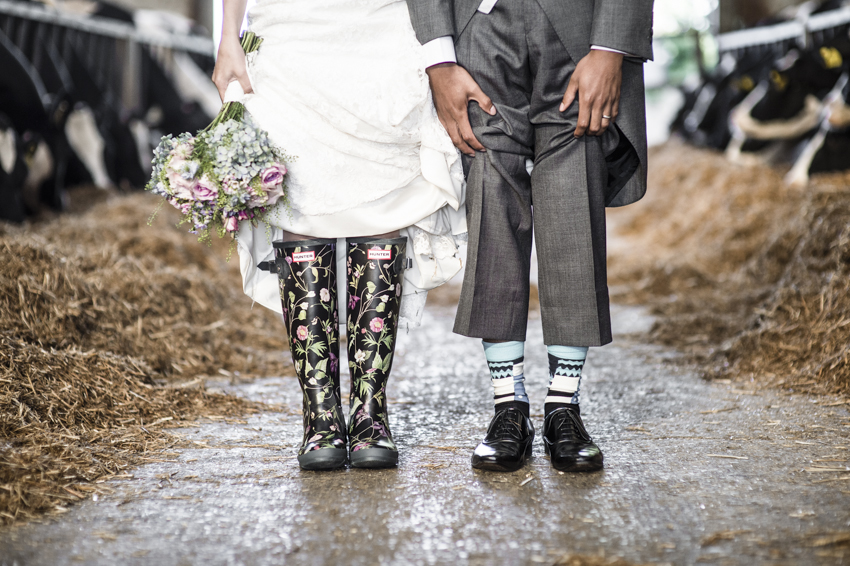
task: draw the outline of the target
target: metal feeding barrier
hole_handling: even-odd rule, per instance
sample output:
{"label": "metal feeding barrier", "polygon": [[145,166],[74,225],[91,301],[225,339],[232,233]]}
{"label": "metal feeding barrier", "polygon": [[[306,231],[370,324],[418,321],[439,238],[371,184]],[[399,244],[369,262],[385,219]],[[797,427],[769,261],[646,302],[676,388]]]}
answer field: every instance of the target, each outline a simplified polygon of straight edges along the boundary
{"label": "metal feeding barrier", "polygon": [[125,108],[137,108],[140,102],[143,77],[140,71],[141,49],[145,48],[168,69],[172,53],[181,52],[213,62],[214,44],[211,38],[182,34],[161,30],[143,30],[130,23],[108,18],[63,12],[36,2],[0,0],[0,30],[27,55],[33,65],[38,67],[39,58],[48,56],[45,51],[54,47],[63,56],[73,49],[94,77],[98,88],[108,95],[120,99]]}
{"label": "metal feeding barrier", "polygon": [[775,44],[790,43],[795,43],[801,47],[806,47],[819,44],[842,31],[846,32],[850,22],[850,6],[834,10],[807,16],[794,20],[773,25],[753,28],[721,34],[717,39],[719,52],[728,52],[770,46]]}

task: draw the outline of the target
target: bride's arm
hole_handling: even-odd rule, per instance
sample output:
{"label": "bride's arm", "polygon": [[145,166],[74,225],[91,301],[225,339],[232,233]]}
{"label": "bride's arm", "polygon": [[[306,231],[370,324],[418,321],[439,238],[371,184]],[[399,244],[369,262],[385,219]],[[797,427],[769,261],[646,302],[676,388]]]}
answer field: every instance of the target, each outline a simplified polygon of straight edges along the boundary
{"label": "bride's arm", "polygon": [[235,80],[239,82],[245,93],[253,92],[247,72],[245,54],[240,44],[240,31],[246,7],[247,0],[223,0],[223,18],[221,42],[212,79],[223,101],[225,91],[229,83]]}

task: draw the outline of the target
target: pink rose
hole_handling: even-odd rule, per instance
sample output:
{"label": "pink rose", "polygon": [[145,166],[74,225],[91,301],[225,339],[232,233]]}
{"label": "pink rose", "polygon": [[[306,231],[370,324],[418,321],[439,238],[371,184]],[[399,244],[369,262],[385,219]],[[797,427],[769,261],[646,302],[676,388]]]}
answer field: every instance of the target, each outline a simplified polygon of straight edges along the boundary
{"label": "pink rose", "polygon": [[275,204],[283,195],[283,182],[286,172],[286,168],[279,164],[275,164],[264,170],[260,175],[261,188],[254,195],[248,203],[248,207],[270,206]]}
{"label": "pink rose", "polygon": [[195,199],[199,201],[211,201],[216,199],[218,195],[218,190],[214,183],[205,175],[194,185],[193,190]]}
{"label": "pink rose", "polygon": [[224,221],[224,226],[225,230],[229,232],[235,232],[238,228],[238,220],[234,217],[229,217]]}
{"label": "pink rose", "polygon": [[264,205],[270,206],[274,205],[284,194],[284,188],[282,184],[280,184],[268,190],[266,197],[267,197],[267,201]]}
{"label": "pink rose", "polygon": [[302,325],[297,328],[296,334],[297,338],[302,341],[306,340],[308,337],[308,330],[306,326]]}
{"label": "pink rose", "polygon": [[[193,200],[194,196],[192,191],[194,183],[194,179],[187,179],[177,170],[176,170],[170,165],[166,175],[172,195],[176,198],[183,200]],[[177,159],[172,159],[172,166],[175,160]]]}
{"label": "pink rose", "polygon": [[370,329],[374,332],[380,332],[384,327],[384,318],[375,318],[370,321]]}
{"label": "pink rose", "polygon": [[286,168],[278,164],[275,164],[263,171],[260,175],[260,177],[263,189],[267,191],[283,183],[283,178],[286,173]]}

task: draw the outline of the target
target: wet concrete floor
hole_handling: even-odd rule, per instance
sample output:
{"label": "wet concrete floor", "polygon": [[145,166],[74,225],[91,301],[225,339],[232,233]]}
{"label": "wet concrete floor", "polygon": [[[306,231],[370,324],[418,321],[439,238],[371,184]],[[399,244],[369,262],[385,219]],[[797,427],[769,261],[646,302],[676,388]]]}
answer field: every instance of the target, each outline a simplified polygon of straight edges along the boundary
{"label": "wet concrete floor", "polygon": [[[400,565],[436,564],[487,565],[555,564],[566,555],[595,555],[653,564],[850,564],[850,412],[835,399],[754,391],[741,384],[707,383],[675,361],[677,353],[640,342],[651,320],[637,309],[616,308],[615,327],[621,332],[613,345],[592,350],[583,383],[582,406],[587,426],[606,455],[605,471],[593,474],[562,474],[551,468],[538,439],[530,466],[511,474],[475,472],[469,464],[471,450],[481,438],[492,413],[491,393],[479,342],[451,334],[452,310],[432,307],[422,328],[402,336],[390,391],[392,427],[402,455],[397,470],[300,471],[293,453],[300,438],[300,394],[294,377],[219,384],[235,394],[280,405],[284,409],[239,420],[212,417],[181,431],[187,447],[132,472],[132,476],[103,485],[114,492],[79,504],[59,518],[0,532],[0,565],[92,564],[223,565],[305,564]],[[527,342],[526,371],[536,427],[542,426],[542,405],[548,373],[539,321],[532,321]]]}

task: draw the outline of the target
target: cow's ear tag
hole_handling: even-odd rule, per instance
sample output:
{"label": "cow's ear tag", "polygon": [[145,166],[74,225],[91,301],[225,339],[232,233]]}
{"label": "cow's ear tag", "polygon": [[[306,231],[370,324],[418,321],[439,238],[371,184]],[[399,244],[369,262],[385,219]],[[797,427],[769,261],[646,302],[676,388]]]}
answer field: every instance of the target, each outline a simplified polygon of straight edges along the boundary
{"label": "cow's ear tag", "polygon": [[843,63],[843,59],[841,54],[835,47],[820,47],[820,54],[826,68],[831,69],[841,67]]}

